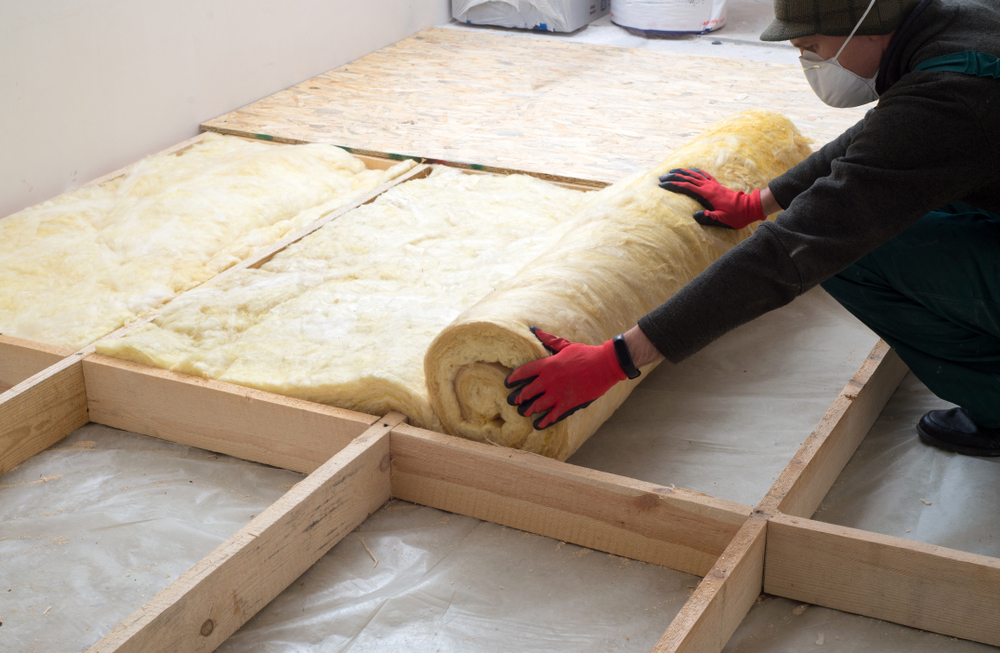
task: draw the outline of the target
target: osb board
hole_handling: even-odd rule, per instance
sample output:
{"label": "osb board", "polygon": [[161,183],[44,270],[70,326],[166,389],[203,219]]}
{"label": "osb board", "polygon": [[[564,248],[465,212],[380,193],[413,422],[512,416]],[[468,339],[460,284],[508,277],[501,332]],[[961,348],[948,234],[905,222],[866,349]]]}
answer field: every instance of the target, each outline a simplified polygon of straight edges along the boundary
{"label": "osb board", "polygon": [[810,89],[798,63],[780,64],[563,42],[476,31],[430,29],[281,92],[203,124],[202,129],[289,142],[329,142],[361,153],[375,152],[465,164],[494,171],[525,170],[548,176],[612,182],[635,170],[648,169],[717,120],[746,109],[763,108],[785,113],[819,147],[862,118],[865,109],[833,109],[823,104]]}

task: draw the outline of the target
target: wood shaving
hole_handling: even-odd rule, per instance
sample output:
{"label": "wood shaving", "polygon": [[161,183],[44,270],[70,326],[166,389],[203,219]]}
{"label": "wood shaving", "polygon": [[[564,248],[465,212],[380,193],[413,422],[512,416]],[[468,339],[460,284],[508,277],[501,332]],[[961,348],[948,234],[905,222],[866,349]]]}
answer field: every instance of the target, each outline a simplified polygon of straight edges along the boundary
{"label": "wood shaving", "polygon": [[365,542],[363,538],[361,538],[361,542],[363,546],[369,555],[372,559],[374,563],[373,570],[377,567],[379,561],[374,555],[370,549]]}

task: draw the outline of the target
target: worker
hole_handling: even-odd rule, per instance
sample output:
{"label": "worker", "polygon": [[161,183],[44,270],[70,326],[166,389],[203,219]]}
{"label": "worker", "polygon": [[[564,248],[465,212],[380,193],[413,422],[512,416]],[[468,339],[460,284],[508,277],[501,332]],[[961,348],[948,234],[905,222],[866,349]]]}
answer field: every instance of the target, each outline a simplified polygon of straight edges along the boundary
{"label": "worker", "polygon": [[665,191],[687,194],[704,206],[693,217],[707,228],[742,228],[781,210],[774,222],[765,222],[666,302],[642,318],[634,328],[598,346],[573,343],[537,329],[531,330],[552,354],[519,367],[507,377],[508,401],[542,430],[592,403],[619,381],[639,376],[639,368],[664,358],[677,364],[730,330],[783,305],[818,284],[894,348],[915,375],[934,393],[959,407],[927,412],[916,425],[920,437],[932,446],[969,455],[1000,456],[1000,60],[1000,4],[997,0],[774,0],[775,19],[760,37],[765,41],[788,41],[800,51],[805,76],[816,94],[830,106],[851,107],[879,100],[859,123],[763,188],[747,194],[730,190],[701,170],[677,169],[659,179]]}

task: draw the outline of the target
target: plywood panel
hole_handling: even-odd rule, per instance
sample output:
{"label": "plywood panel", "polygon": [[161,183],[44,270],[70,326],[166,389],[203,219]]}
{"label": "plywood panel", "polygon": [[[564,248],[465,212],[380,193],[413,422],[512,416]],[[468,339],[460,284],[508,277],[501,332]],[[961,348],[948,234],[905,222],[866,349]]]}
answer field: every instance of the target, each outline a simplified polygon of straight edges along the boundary
{"label": "plywood panel", "polygon": [[286,142],[324,142],[344,146],[356,153],[384,153],[468,164],[494,171],[525,170],[550,178],[571,178],[611,182],[635,171],[648,169],[717,120],[752,107],[776,110],[791,118],[803,133],[821,146],[861,119],[864,109],[832,109],[813,94],[791,52],[789,65],[544,40],[488,32],[430,29],[286,90],[203,124],[203,129]]}

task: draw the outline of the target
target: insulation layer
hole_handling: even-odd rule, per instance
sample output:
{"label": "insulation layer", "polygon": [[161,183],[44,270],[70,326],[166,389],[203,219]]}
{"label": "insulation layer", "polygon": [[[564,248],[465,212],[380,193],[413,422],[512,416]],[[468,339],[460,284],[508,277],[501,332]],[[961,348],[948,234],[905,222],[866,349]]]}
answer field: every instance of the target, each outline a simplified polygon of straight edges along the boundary
{"label": "insulation layer", "polygon": [[688,145],[673,153],[654,169],[626,179],[593,195],[574,219],[574,227],[545,253],[457,318],[431,344],[424,361],[431,403],[447,432],[469,438],[532,451],[565,460],[615,411],[641,379],[621,383],[586,409],[545,430],[537,431],[507,403],[503,380],[514,367],[547,354],[528,329],[531,324],[576,342],[596,345],[633,326],[640,317],[669,298],[728,249],[750,234],[752,227],[737,231],[700,227],[691,216],[700,206],[692,199],[658,188],[658,177],[673,168],[694,167],[709,171],[726,186],[745,191],[760,187],[810,154],[808,143],[787,119],[772,112],[749,111],[716,123]]}
{"label": "insulation layer", "polygon": [[282,251],[259,269],[243,270],[189,292],[173,301],[156,320],[121,339],[97,344],[100,353],[152,365],[378,415],[400,410],[418,426],[440,430],[442,426],[430,407],[424,376],[424,354],[434,337],[464,311],[558,241],[587,195],[526,176],[470,175],[439,167],[430,177],[403,183]]}
{"label": "insulation layer", "polygon": [[97,186],[84,187],[0,220],[0,333],[77,350],[249,256],[255,249],[270,244],[413,166],[408,160],[386,171],[368,170],[360,159],[330,145],[280,146],[211,134],[179,154],[145,159],[131,168],[127,174]]}

